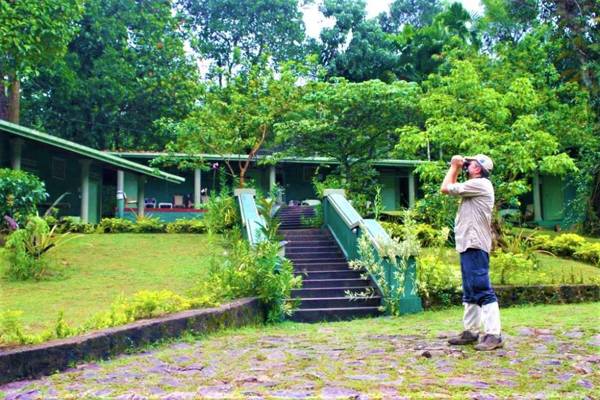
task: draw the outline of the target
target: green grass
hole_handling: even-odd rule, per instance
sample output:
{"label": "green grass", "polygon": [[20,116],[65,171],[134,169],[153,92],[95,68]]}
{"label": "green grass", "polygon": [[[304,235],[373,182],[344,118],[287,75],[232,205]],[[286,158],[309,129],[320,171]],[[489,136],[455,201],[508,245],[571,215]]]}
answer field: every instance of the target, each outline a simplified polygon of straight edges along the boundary
{"label": "green grass", "polygon": [[[539,265],[538,269],[529,273],[519,276],[519,280],[509,282],[512,284],[532,284],[589,283],[598,283],[600,280],[600,268],[581,262],[575,260],[562,258],[546,254],[538,254]],[[447,248],[443,250],[443,257],[447,263],[455,265],[457,273],[460,273],[460,263],[458,253],[452,248]],[[426,254],[431,253],[438,250],[426,248],[422,250]],[[497,282],[491,282],[495,284],[500,284]]]}
{"label": "green grass", "polygon": [[75,238],[50,253],[63,272],[63,276],[41,281],[10,281],[3,277],[7,264],[5,257],[0,258],[0,310],[20,310],[24,312],[23,323],[35,333],[53,324],[59,312],[64,311],[66,321],[76,327],[96,313],[107,310],[112,302],[120,295],[129,296],[140,290],[157,290],[166,289],[185,295],[207,273],[211,260],[224,254],[224,240],[219,236],[184,234],[89,234]]}

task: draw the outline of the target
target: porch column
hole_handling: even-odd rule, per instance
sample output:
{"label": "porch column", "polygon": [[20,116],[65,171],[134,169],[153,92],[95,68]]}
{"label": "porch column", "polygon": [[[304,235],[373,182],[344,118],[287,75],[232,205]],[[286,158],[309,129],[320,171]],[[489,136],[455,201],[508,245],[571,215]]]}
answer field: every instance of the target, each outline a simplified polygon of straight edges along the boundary
{"label": "porch column", "polygon": [[146,180],[146,178],[143,174],[138,176],[137,185],[137,212],[139,217],[144,217],[145,209],[145,197],[144,188]]}
{"label": "porch column", "polygon": [[273,165],[272,164],[269,168],[269,190],[272,191],[276,184],[276,167]]}
{"label": "porch column", "polygon": [[540,181],[539,174],[535,173],[533,177],[533,182],[532,184],[533,188],[534,217],[534,221],[541,221],[542,219],[541,199],[540,190]]}
{"label": "porch column", "polygon": [[409,208],[414,208],[415,204],[415,180],[414,171],[409,172],[408,182]]}
{"label": "porch column", "polygon": [[21,170],[22,147],[23,143],[23,139],[19,138],[10,140],[11,154],[11,165],[12,169],[17,170]]}
{"label": "porch column", "polygon": [[90,167],[92,160],[85,159],[79,161],[81,168],[81,191],[80,218],[82,223],[89,223],[89,193],[90,171]]}
{"label": "porch column", "polygon": [[125,207],[125,203],[124,180],[124,170],[117,170],[117,191],[116,195],[117,201],[117,218],[124,218]]}
{"label": "porch column", "polygon": [[194,207],[197,209],[201,208],[201,171],[198,167],[194,171]]}

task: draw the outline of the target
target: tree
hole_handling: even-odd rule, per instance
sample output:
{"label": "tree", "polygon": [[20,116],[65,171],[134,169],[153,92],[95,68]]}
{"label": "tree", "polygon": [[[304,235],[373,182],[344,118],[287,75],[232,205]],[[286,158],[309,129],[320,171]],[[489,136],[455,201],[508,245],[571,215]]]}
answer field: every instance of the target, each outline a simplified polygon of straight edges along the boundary
{"label": "tree", "polygon": [[517,67],[512,58],[491,60],[485,56],[470,56],[469,61],[452,58],[448,65],[448,72],[431,76],[425,83],[427,91],[418,105],[424,115],[425,123],[421,126],[404,126],[399,131],[400,139],[396,148],[396,157],[427,158],[438,163],[423,166],[420,170],[422,181],[437,181],[437,186],[430,185],[431,191],[425,196],[424,203],[435,204],[439,211],[445,207],[437,203],[440,178],[446,168],[446,161],[454,154],[469,155],[483,153],[490,155],[496,164],[492,177],[496,191],[496,206],[500,208],[506,205],[517,206],[519,197],[530,190],[529,180],[534,173],[564,175],[577,170],[575,161],[561,136],[582,129],[590,133],[589,118],[575,116],[582,111],[589,114],[584,101],[582,107],[565,100],[565,88],[549,88],[546,81],[540,85],[541,76],[537,76]]}
{"label": "tree", "polygon": [[329,0],[324,3],[322,10],[325,16],[336,18],[334,27],[324,29],[321,33],[320,59],[330,76],[340,76],[355,82],[359,82],[371,79],[377,79],[389,82],[396,80],[422,81],[431,73],[435,72],[444,59],[444,54],[453,48],[479,46],[477,32],[470,28],[471,18],[467,11],[458,3],[452,4],[436,15],[429,24],[418,27],[407,24],[400,24],[395,32],[384,17],[370,20],[365,19],[364,2],[356,2],[349,0]]}
{"label": "tree", "polygon": [[101,149],[147,149],[160,150],[173,136],[157,129],[153,122],[161,118],[185,118],[199,94],[197,68],[193,60],[186,54],[184,46],[186,32],[182,30],[180,18],[172,13],[172,1],[112,0],[88,0],[79,33],[70,43],[65,58],[41,68],[39,76],[24,83],[24,118],[31,124],[70,140]]}
{"label": "tree", "polygon": [[[267,65],[266,55],[260,63],[248,67],[247,71],[229,79],[227,86],[221,87],[216,83],[210,86],[201,100],[201,106],[182,122],[170,124],[178,132],[178,140],[171,148],[188,154],[207,153],[217,154],[222,157],[231,175],[239,178],[240,186],[244,188],[246,172],[260,150],[273,144],[275,139],[274,125],[282,120],[285,114],[293,109],[298,90],[296,84],[297,74],[292,65],[284,65],[280,73],[276,74],[274,70]],[[232,158],[232,154],[246,155],[243,159]],[[234,164],[237,160],[237,168]]]}
{"label": "tree", "polygon": [[380,23],[386,32],[391,33],[395,33],[400,31],[404,25],[410,25],[417,29],[431,24],[435,16],[441,12],[443,8],[439,0],[395,0],[391,3],[389,14],[384,14],[380,15]]}
{"label": "tree", "polygon": [[[20,114],[20,83],[23,78],[34,76],[41,65],[52,63],[63,54],[69,41],[77,29],[77,21],[82,11],[82,0],[46,0],[42,1],[0,1],[0,118],[19,124]],[[7,87],[11,91],[7,98],[6,93]]]}
{"label": "tree", "polygon": [[299,59],[303,57],[304,27],[299,7],[302,1],[296,0],[179,0],[179,4],[186,13],[195,36],[192,45],[202,58],[210,62],[209,78],[215,77],[223,87],[225,77],[235,75],[236,70],[246,65],[258,63],[262,56],[268,53],[272,56],[273,62],[277,65],[285,61]]}
{"label": "tree", "polygon": [[320,82],[311,84],[307,88],[298,108],[288,121],[277,126],[281,133],[280,141],[289,147],[287,153],[296,155],[332,157],[339,163],[338,172],[347,184],[356,184],[355,187],[360,187],[360,182],[364,181],[363,174],[373,160],[386,157],[397,140],[395,129],[399,126],[413,122],[419,118],[416,114],[417,101],[420,94],[420,87],[414,83],[396,82],[389,84],[375,80],[358,83],[352,83],[340,78],[327,83]]}

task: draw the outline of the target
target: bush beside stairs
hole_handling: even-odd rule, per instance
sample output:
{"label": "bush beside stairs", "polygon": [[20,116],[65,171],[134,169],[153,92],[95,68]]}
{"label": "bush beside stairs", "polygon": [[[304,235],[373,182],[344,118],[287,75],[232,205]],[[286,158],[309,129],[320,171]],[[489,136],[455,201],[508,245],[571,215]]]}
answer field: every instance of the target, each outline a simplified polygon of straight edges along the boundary
{"label": "bush beside stairs", "polygon": [[345,291],[361,292],[371,286],[374,293],[378,293],[371,279],[361,279],[361,272],[350,269],[348,262],[339,246],[329,231],[320,229],[308,228],[302,223],[302,217],[314,217],[314,208],[305,206],[290,206],[281,209],[278,214],[280,225],[279,231],[288,243],[286,247],[286,257],[292,261],[295,274],[303,276],[303,288],[292,290],[292,297],[300,300],[299,308],[291,315],[291,320],[298,322],[311,322],[345,320],[364,317],[380,316],[381,297],[377,295],[370,298],[351,299],[346,296]]}

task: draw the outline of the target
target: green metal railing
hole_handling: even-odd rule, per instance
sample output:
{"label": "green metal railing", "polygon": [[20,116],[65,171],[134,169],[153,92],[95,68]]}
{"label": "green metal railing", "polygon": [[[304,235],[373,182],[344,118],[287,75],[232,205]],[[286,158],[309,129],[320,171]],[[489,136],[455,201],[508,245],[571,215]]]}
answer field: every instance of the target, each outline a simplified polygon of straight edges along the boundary
{"label": "green metal railing", "polygon": [[[342,249],[346,257],[350,261],[358,258],[358,240],[363,235],[367,235],[369,239],[377,261],[381,263],[384,269],[385,280],[390,289],[389,293],[396,293],[399,283],[394,273],[395,265],[384,253],[383,246],[393,241],[388,234],[376,220],[362,218],[343,195],[339,193],[332,193],[326,195],[323,201],[324,222]],[[414,257],[410,257],[404,273],[403,285],[404,289],[400,298],[389,299],[385,301],[393,301],[398,304],[401,315],[403,314],[419,312],[423,310],[420,297],[416,293],[416,262]],[[403,261],[397,258],[396,265]],[[379,286],[377,280],[373,279],[374,283]],[[382,288],[378,287],[381,293]]]}
{"label": "green metal railing", "polygon": [[244,238],[253,246],[265,240],[266,238],[263,232],[263,229],[266,225],[266,221],[260,214],[257,208],[254,196],[254,194],[249,192],[245,192],[237,195],[239,208],[240,212]]}

